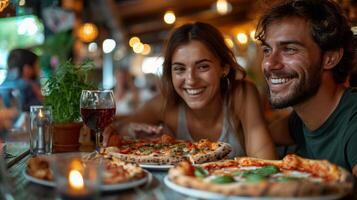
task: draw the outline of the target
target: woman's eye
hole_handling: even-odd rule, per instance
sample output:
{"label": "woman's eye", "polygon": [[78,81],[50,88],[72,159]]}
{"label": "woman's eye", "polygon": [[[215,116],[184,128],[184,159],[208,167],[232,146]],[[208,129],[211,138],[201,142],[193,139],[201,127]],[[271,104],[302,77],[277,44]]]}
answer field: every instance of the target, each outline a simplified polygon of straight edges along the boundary
{"label": "woman's eye", "polygon": [[177,72],[182,72],[186,69],[184,67],[180,66],[175,66],[174,68],[173,66],[173,71],[179,73]]}
{"label": "woman's eye", "polygon": [[203,70],[205,70],[209,68],[209,65],[207,64],[203,64],[205,65],[200,65],[199,64],[198,69]]}

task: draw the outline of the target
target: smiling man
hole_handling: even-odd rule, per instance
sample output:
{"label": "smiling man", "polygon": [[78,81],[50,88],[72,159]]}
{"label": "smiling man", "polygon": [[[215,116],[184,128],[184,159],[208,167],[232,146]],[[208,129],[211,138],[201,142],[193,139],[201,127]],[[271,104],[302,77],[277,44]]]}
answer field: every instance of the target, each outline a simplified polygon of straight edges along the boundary
{"label": "smiling man", "polygon": [[357,91],[345,86],[346,80],[353,66],[353,36],[350,25],[337,4],[330,0],[289,0],[270,8],[261,18],[258,24],[256,38],[261,41],[263,54],[262,69],[269,88],[269,99],[273,108],[293,107],[293,111],[290,115],[272,124],[271,129],[275,142],[280,145],[286,145],[297,144],[297,153],[305,157],[315,159],[326,159],[347,169],[357,176]]}

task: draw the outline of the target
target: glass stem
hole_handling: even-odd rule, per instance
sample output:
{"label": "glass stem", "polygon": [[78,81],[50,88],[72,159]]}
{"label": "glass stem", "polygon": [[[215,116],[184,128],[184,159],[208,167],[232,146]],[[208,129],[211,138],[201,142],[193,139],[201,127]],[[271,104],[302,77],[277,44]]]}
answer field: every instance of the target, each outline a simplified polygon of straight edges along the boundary
{"label": "glass stem", "polygon": [[100,152],[101,147],[102,147],[101,132],[96,132],[96,151],[99,152]]}

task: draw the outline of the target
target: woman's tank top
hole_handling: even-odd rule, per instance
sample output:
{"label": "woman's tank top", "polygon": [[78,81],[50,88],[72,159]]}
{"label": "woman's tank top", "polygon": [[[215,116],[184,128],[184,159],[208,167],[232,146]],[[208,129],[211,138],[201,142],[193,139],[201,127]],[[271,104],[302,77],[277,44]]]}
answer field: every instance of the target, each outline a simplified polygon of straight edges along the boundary
{"label": "woman's tank top", "polygon": [[[246,155],[244,150],[241,146],[239,142],[239,140],[236,133],[235,133],[233,128],[229,125],[227,115],[227,106],[224,106],[224,113],[223,126],[222,131],[218,140],[219,141],[223,142],[228,143],[232,146],[232,152],[227,157],[232,158],[236,156],[244,156]],[[178,126],[176,134],[178,134],[175,136],[179,139],[188,140],[193,141],[193,140],[189,131],[187,127],[186,114],[185,107],[181,104],[179,105],[178,120]]]}

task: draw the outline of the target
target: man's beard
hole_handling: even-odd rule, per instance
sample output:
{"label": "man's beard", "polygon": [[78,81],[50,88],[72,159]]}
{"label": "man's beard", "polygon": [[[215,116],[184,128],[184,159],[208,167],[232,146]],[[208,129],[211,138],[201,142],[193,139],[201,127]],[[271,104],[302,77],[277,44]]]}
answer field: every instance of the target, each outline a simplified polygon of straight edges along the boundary
{"label": "man's beard", "polygon": [[314,66],[309,72],[308,71],[309,75],[308,77],[304,76],[299,79],[299,82],[294,85],[293,86],[288,94],[288,95],[281,97],[272,97],[271,95],[270,88],[268,92],[269,100],[269,101],[272,107],[272,108],[277,109],[284,108],[296,105],[301,103],[307,100],[316,94],[320,86],[321,80],[320,67],[318,66]]}

